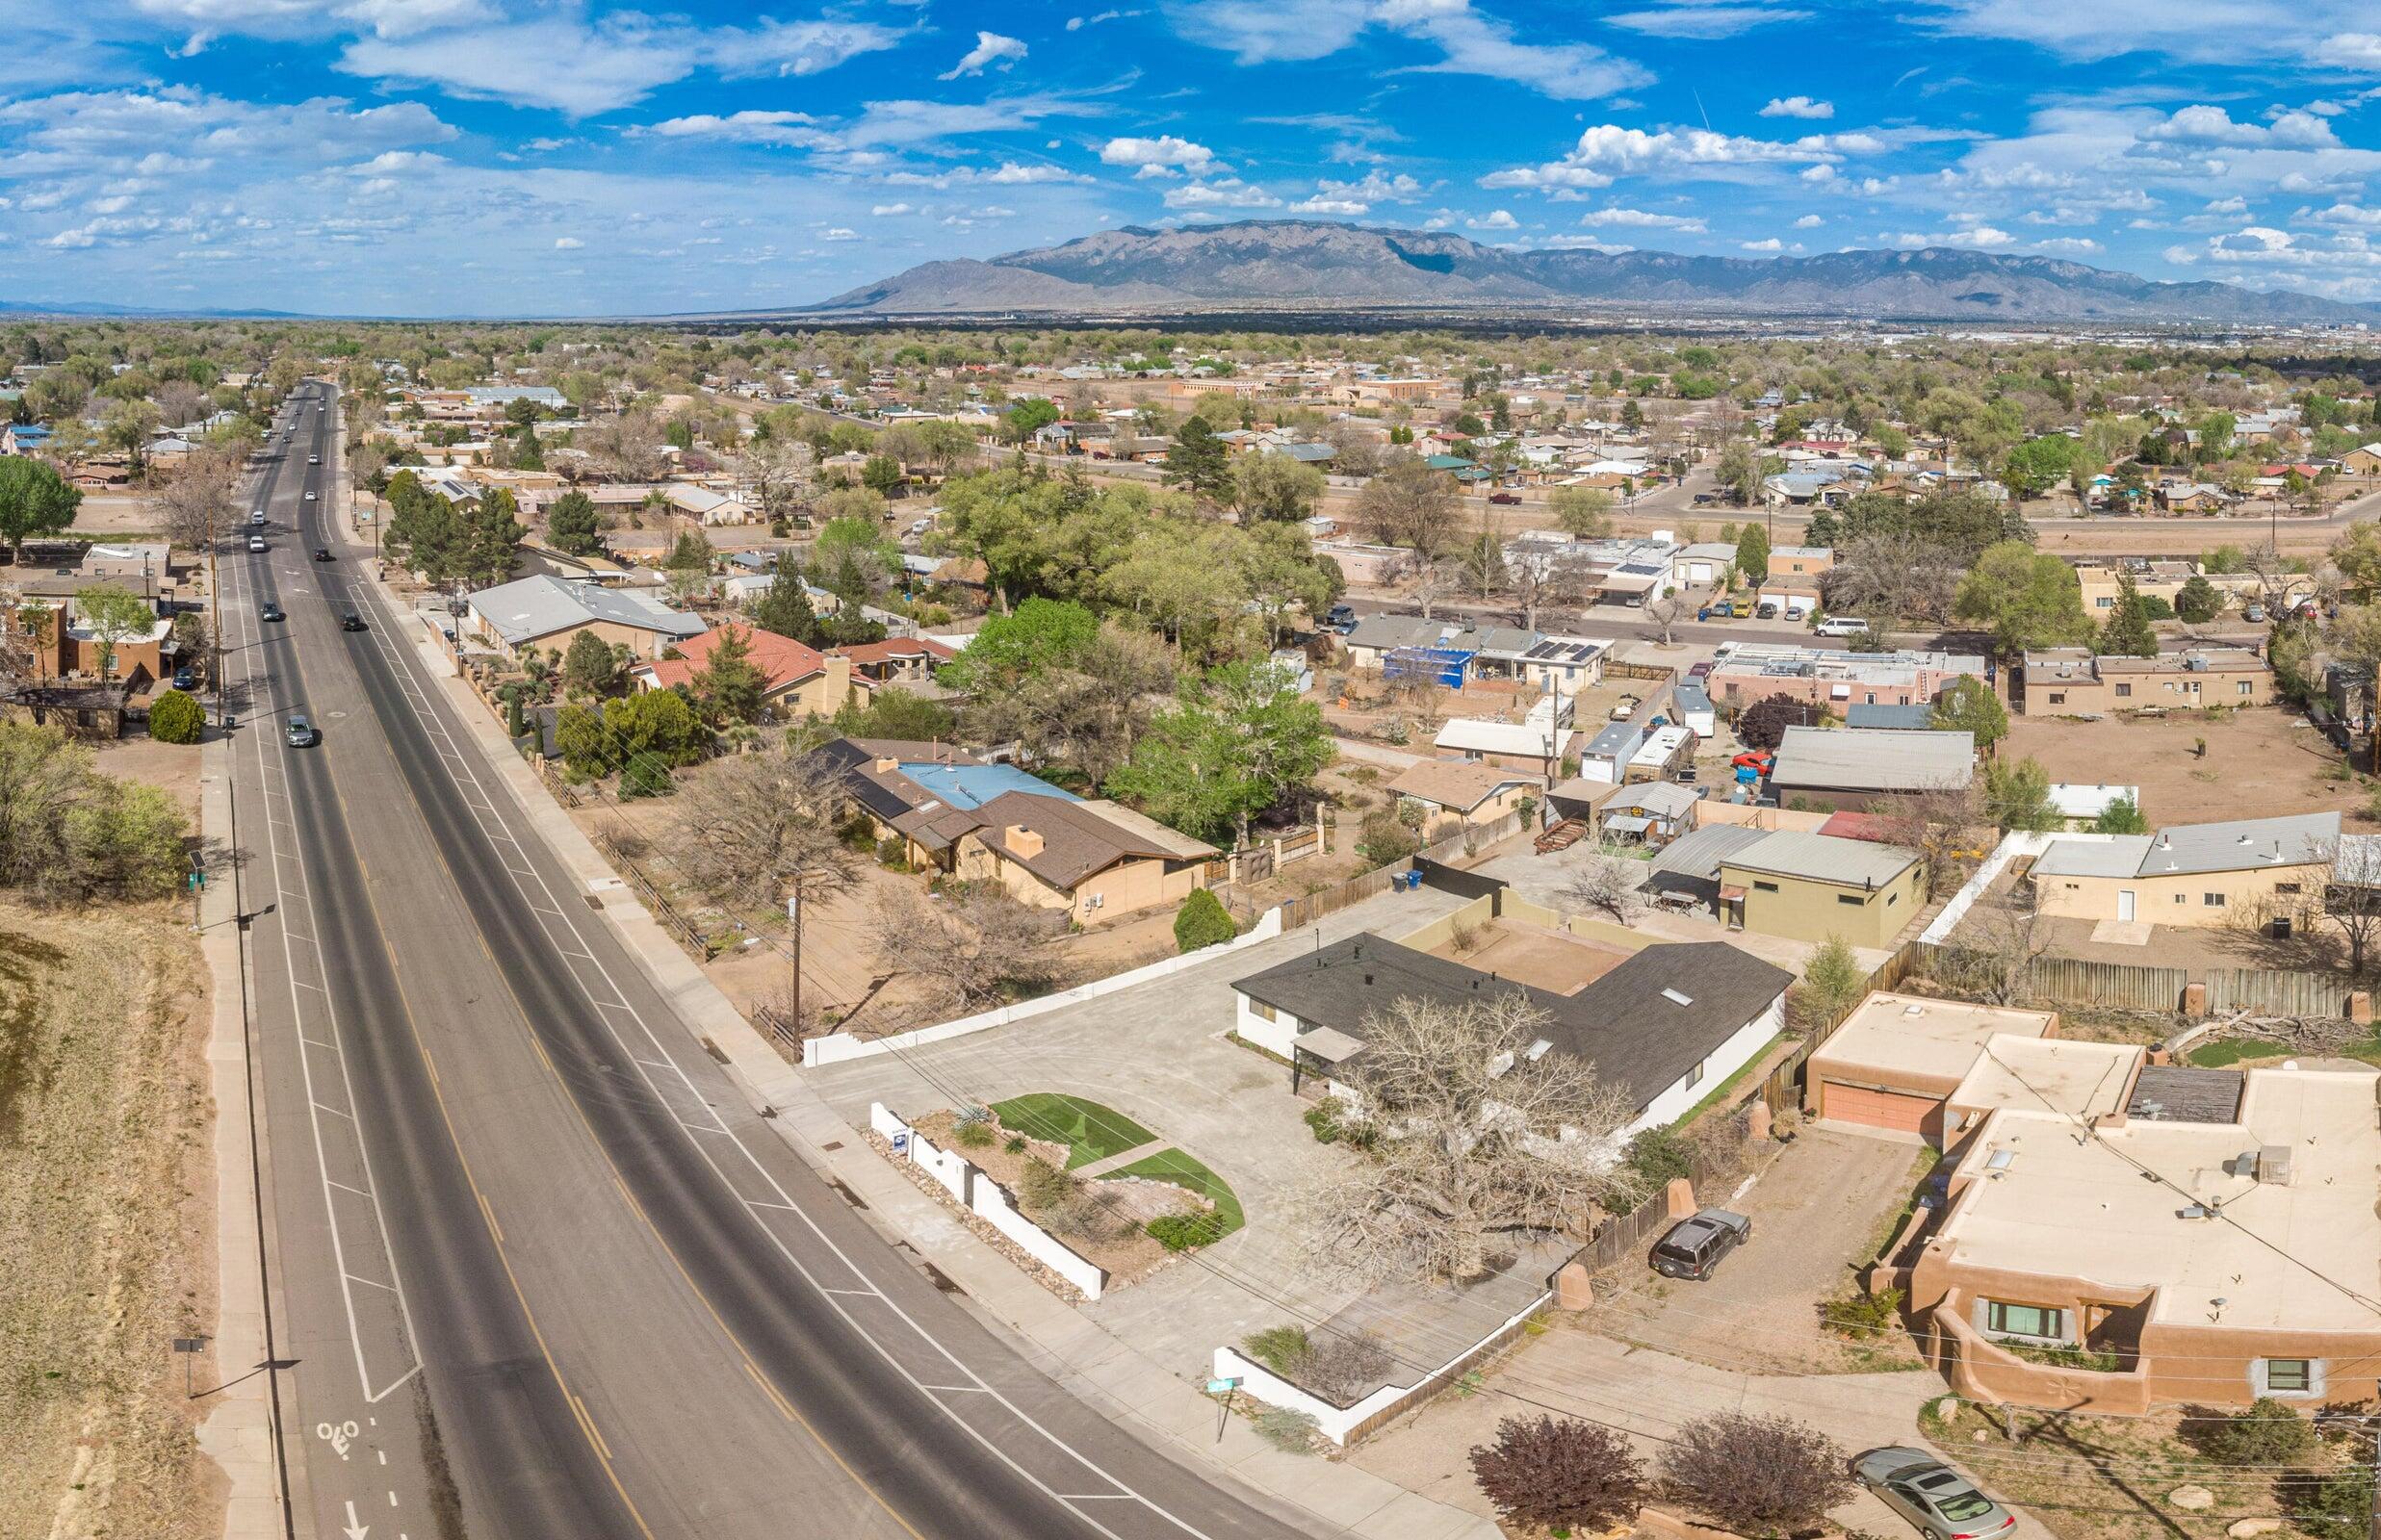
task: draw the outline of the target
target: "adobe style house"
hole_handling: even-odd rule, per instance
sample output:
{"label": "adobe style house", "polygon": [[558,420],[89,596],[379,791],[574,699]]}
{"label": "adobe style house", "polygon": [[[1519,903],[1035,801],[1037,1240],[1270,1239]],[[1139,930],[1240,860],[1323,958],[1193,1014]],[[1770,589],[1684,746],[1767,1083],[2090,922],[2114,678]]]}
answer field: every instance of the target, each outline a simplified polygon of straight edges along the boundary
{"label": "adobe style house", "polygon": [[1971,732],[1937,730],[1911,731],[1790,727],[1785,730],[1767,784],[1780,806],[1824,810],[1882,810],[1939,792],[1964,790],[1974,779],[1976,754]]}
{"label": "adobe style house", "polygon": [[2083,648],[2046,649],[2025,653],[2011,705],[2017,713],[2028,716],[2110,714],[2154,707],[2175,709],[2272,705],[2275,698],[2274,669],[2265,658],[2244,648],[2208,647],[2146,657],[2095,654]]}
{"label": "adobe style house", "polygon": [[1732,928],[1816,943],[1840,934],[1854,947],[1885,949],[1921,910],[1927,898],[1923,868],[1913,852],[1889,845],[1807,833],[1776,830],[1719,856],[1718,895],[1721,918]]}
{"label": "adobe style house", "polygon": [[2054,839],[2031,868],[2037,911],[2046,916],[2202,927],[2265,924],[2286,916],[2296,922],[2319,913],[2332,859],[2342,840],[2340,813],[2330,812],[2169,827],[2155,834]]}
{"label": "adobe style house", "polygon": [[[1986,1114],[1960,1148],[1940,1219],[1894,1272],[1928,1352],[1954,1390],[1972,1399],[2130,1415],[2172,1405],[2242,1407],[2265,1396],[2312,1407],[2370,1399],[2381,1386],[2381,1315],[2367,1285],[2381,1245],[2381,1134],[2374,1114],[2381,1079],[2373,1070],[2252,1069],[2244,1072],[2148,1065],[2135,1047],[2127,1072],[2038,1090],[2031,1084]],[[2082,1349],[2049,1361],[2042,1350]],[[2021,1059],[2014,1077],[2033,1080]]]}
{"label": "adobe style house", "polygon": [[1958,678],[1985,676],[1985,658],[1977,655],[1908,650],[1876,654],[1853,654],[1813,649],[1791,644],[1727,643],[1721,645],[1705,684],[1714,702],[1747,706],[1777,695],[1840,712],[1854,705],[1929,705]]}

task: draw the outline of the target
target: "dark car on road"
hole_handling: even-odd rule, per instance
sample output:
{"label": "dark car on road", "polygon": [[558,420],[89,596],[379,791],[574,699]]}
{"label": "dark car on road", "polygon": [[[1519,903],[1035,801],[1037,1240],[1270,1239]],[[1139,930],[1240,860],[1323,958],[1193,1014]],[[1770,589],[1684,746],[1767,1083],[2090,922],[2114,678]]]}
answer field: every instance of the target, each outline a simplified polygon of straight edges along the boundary
{"label": "dark car on road", "polygon": [[268,600],[260,607],[259,616],[262,621],[277,623],[285,620],[285,614],[277,603]]}
{"label": "dark car on road", "polygon": [[2015,1527],[2016,1518],[1937,1456],[1911,1447],[1885,1447],[1867,1451],[1850,1461],[1850,1474],[1858,1484],[1872,1491],[1920,1529],[1926,1540],[1990,1540]]}
{"label": "dark car on road", "polygon": [[177,669],[172,676],[172,687],[178,691],[189,692],[195,688],[196,679],[194,669],[189,666],[184,666]]}
{"label": "dark car on road", "polygon": [[1519,494],[1512,492],[1497,492],[1491,494],[1488,500],[1491,503],[1505,505],[1517,505],[1523,500]]}
{"label": "dark car on road", "polygon": [[1672,1226],[1653,1247],[1649,1260],[1654,1270],[1665,1276],[1696,1281],[1708,1280],[1723,1257],[1751,1237],[1753,1219],[1727,1210],[1707,1208]]}
{"label": "dark car on road", "polygon": [[316,562],[330,562],[336,559],[327,548],[316,548],[313,557]]}
{"label": "dark car on road", "polygon": [[340,622],[343,631],[360,632],[367,629],[363,618],[356,610],[342,611]]}

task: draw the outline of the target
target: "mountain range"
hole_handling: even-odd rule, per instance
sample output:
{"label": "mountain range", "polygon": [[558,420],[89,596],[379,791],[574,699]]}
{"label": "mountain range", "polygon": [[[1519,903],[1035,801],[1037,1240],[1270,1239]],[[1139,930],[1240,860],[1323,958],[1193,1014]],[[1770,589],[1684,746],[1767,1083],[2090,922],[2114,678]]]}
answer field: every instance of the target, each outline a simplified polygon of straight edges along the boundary
{"label": "mountain range", "polygon": [[2381,309],[2288,292],[2258,292],[2214,282],[2169,283],[2057,259],[1938,247],[1910,250],[1848,250],[1805,257],[1732,258],[1643,250],[1507,249],[1451,234],[1280,218],[1163,230],[1130,226],[988,259],[933,261],[786,315],[871,317],[1167,312],[1303,305],[1448,310],[1632,305],[1751,314],[2038,322],[2156,321],[2234,324],[2372,321]]}

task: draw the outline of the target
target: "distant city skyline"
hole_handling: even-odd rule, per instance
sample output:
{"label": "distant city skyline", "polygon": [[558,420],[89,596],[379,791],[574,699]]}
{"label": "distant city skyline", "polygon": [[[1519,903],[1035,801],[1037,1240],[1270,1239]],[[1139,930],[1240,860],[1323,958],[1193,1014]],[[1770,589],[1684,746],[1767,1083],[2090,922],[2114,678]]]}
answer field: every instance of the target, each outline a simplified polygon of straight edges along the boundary
{"label": "distant city skyline", "polygon": [[927,260],[992,255],[1111,228],[1268,217],[1450,230],[1494,245],[1643,247],[1736,257],[1931,245],[2067,258],[2159,278],[2225,281],[2381,300],[2381,21],[2346,3],[1938,0],[1896,7],[1814,0],[1630,0],[1605,12],[1517,0],[1155,0],[1114,7],[855,3],[771,11],[705,2],[661,14],[607,5],[473,0],[0,0],[13,46],[0,67],[0,299],[394,316],[649,314],[801,304]]}

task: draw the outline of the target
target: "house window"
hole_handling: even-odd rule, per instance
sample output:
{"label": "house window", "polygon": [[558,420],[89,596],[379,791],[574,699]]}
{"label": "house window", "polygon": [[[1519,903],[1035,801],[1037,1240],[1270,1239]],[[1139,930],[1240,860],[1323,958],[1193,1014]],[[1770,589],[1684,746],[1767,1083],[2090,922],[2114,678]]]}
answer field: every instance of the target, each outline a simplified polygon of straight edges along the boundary
{"label": "house window", "polygon": [[1839,904],[1850,905],[1857,907],[1864,906],[1867,900],[1861,895],[1840,893],[1835,897]]}
{"label": "house window", "polygon": [[1699,1083],[1704,1076],[1708,1061],[1698,1061],[1688,1072],[1683,1083],[1688,1089]]}
{"label": "house window", "polygon": [[2117,683],[2114,687],[2114,695],[2119,698],[2129,698],[2133,692],[2131,683]]}
{"label": "house window", "polygon": [[2066,697],[2063,692],[2055,692],[2048,695],[2048,704],[2055,706],[2065,704]]}
{"label": "house window", "polygon": [[1264,1002],[1252,999],[1247,1002],[1253,1014],[1268,1022],[1278,1022],[1278,1016],[1274,1008]]}
{"label": "house window", "polygon": [[1756,890],[1774,893],[1779,891],[1778,884],[1757,880],[1753,883],[1753,886]]}
{"label": "house window", "polygon": [[2321,1361],[2303,1358],[2269,1358],[2254,1361],[2252,1368],[2252,1384],[2257,1394],[2283,1397],[2310,1397],[2321,1394],[2323,1377]]}
{"label": "house window", "polygon": [[2203,894],[2203,907],[2215,908],[2225,907],[2226,895],[2219,892],[2208,892]]}
{"label": "house window", "polygon": [[2302,889],[2301,885],[2297,883],[2276,883],[2275,887],[2276,895],[2298,895]]}
{"label": "house window", "polygon": [[2248,680],[2241,680],[2237,682],[2236,688],[2239,695],[2244,697],[2253,695],[2253,682]]}
{"label": "house window", "polygon": [[1996,1334],[2062,1341],[2066,1338],[2063,1310],[1987,1300],[1985,1329]]}
{"label": "house window", "polygon": [[2113,606],[2113,598],[2104,596],[2096,598],[2095,602],[2096,607],[2107,609]]}

